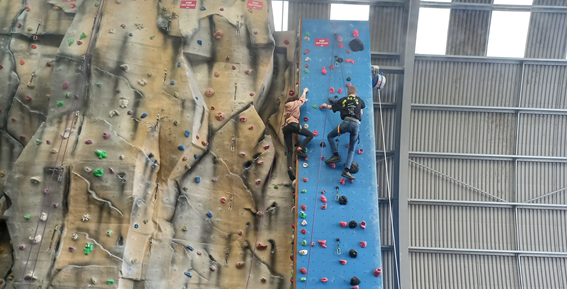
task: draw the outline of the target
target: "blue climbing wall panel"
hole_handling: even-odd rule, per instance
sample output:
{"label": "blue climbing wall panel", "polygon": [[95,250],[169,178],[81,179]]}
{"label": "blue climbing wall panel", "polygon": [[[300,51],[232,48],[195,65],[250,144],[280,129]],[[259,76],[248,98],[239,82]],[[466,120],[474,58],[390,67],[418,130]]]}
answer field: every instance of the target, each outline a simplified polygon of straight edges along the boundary
{"label": "blue climbing wall panel", "polygon": [[[299,172],[297,201],[296,248],[296,288],[351,288],[350,281],[355,276],[360,279],[360,288],[383,288],[381,276],[377,277],[373,274],[376,268],[382,268],[376,172],[373,101],[371,83],[371,61],[369,27],[367,21],[338,21],[303,19],[301,27],[301,88],[309,88],[307,95],[308,102],[301,108],[301,125],[308,124],[308,129],[318,134],[307,147],[309,157],[307,161],[300,157],[298,168]],[[340,183],[342,170],[347,155],[348,133],[339,137],[339,152],[343,161],[334,168],[324,163],[321,157],[328,158],[332,155],[326,139],[328,132],[342,123],[339,113],[312,107],[326,102],[328,97],[346,97],[347,82],[358,88],[358,94],[366,103],[360,129],[360,141],[357,145],[354,160],[360,164],[360,170],[356,175],[356,180],[352,183],[345,179],[345,184]],[[355,28],[364,46],[364,50],[347,53]],[[354,219],[358,224],[366,221],[366,229],[341,227],[340,222],[349,222]],[[333,70],[329,66],[335,64],[335,56],[354,60],[354,64],[343,61]],[[339,195],[348,197],[347,205],[340,205],[336,199],[337,187]],[[358,253],[357,259],[349,256],[349,249],[355,249]],[[321,195],[327,197],[327,208],[323,210],[322,205]],[[323,248],[317,241],[325,239],[327,248]],[[337,254],[337,238],[341,239],[338,244],[342,255]],[[343,39],[340,43],[334,37],[335,32]],[[367,247],[361,248],[360,241],[367,242]],[[298,253],[302,250],[308,250],[305,256]],[[327,144],[323,149],[320,145],[324,140]],[[304,275],[300,268],[305,268],[308,272]],[[335,93],[330,93],[330,87],[335,88]],[[327,74],[321,72],[325,65]],[[347,260],[346,264],[342,265],[340,260]],[[328,282],[322,282],[321,278],[327,278]],[[306,210],[302,210],[301,206],[305,204]],[[342,95],[337,91],[342,87]],[[305,239],[307,246],[301,245]],[[304,219],[308,224],[301,224]],[[301,212],[306,213],[303,219]],[[340,49],[339,44],[345,44]],[[364,150],[359,154],[358,149]]]}

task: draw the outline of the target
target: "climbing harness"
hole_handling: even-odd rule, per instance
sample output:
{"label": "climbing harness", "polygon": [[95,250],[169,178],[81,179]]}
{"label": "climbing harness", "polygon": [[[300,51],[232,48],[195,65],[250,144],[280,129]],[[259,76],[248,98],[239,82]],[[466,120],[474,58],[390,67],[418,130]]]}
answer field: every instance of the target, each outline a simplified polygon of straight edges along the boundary
{"label": "climbing harness", "polygon": [[339,201],[339,186],[336,186],[336,192],[335,201]]}

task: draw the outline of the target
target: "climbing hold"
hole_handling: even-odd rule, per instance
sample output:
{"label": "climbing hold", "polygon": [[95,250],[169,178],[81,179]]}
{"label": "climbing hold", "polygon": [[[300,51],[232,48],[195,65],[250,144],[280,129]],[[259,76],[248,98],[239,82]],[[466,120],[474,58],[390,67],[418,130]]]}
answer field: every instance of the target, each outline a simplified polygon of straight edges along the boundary
{"label": "climbing hold", "polygon": [[310,53],[308,52],[310,51],[308,47],[303,54],[306,55],[304,54]]}
{"label": "climbing hold", "polygon": [[22,24],[21,23],[17,23],[17,27],[20,28],[22,27]]}
{"label": "climbing hold", "polygon": [[239,232],[238,230],[238,235],[242,235],[243,232],[240,230]]}
{"label": "climbing hold", "polygon": [[301,223],[302,227],[303,226],[307,225],[307,221],[305,220],[304,219]]}
{"label": "climbing hold", "polygon": [[100,150],[96,150],[94,151],[95,153],[100,158],[98,159],[107,158],[107,155],[105,151]]}
{"label": "climbing hold", "polygon": [[263,148],[266,150],[268,150],[270,147],[270,145],[265,145]]}
{"label": "climbing hold", "polygon": [[170,81],[170,85],[174,85],[176,83],[174,81]]}
{"label": "climbing hold", "polygon": [[220,73],[218,72],[214,72],[214,76],[217,77],[221,76],[220,75]]}
{"label": "climbing hold", "polygon": [[301,244],[303,245],[301,246],[306,246],[307,245],[307,241],[305,240],[303,240]]}
{"label": "climbing hold", "polygon": [[[354,30],[353,31],[353,37],[358,37],[359,35],[359,33],[357,29],[356,29]],[[356,284],[351,284],[354,285],[358,285]]]}
{"label": "climbing hold", "polygon": [[81,33],[80,38],[81,40],[87,37],[87,36],[85,32],[82,32],[82,35]]}
{"label": "climbing hold", "polygon": [[319,243],[321,247],[326,248],[327,248],[326,244],[326,240],[318,240],[318,244]]}
{"label": "climbing hold", "polygon": [[327,206],[327,203],[325,203],[325,204],[321,206],[322,211],[323,210],[326,210]]}
{"label": "climbing hold", "polygon": [[254,96],[254,93],[251,93],[248,95],[253,96]]}
{"label": "climbing hold", "polygon": [[261,242],[257,244],[256,247],[259,250],[265,250],[268,246],[267,244],[263,243],[261,243]]}
{"label": "climbing hold", "polygon": [[367,242],[365,241],[360,241],[359,244],[361,248],[366,248],[367,244]]}
{"label": "climbing hold", "polygon": [[109,229],[106,233],[106,235],[110,237],[112,235],[112,231],[110,230]]}
{"label": "climbing hold", "polygon": [[143,118],[147,117],[147,113],[144,113],[139,117]]}
{"label": "climbing hold", "polygon": [[247,120],[247,118],[245,117],[240,117],[240,121],[242,122],[246,122]]}
{"label": "climbing hold", "polygon": [[200,177],[195,177],[195,181],[196,183],[200,183],[201,179]]}
{"label": "climbing hold", "polygon": [[338,44],[338,46],[339,48],[343,48],[344,46],[344,44]]}
{"label": "climbing hold", "polygon": [[339,260],[339,261],[342,265],[346,265],[347,264],[347,260],[341,260],[343,259]]}
{"label": "climbing hold", "polygon": [[301,277],[300,280],[301,281],[306,281],[306,278],[305,277]]}
{"label": "climbing hold", "polygon": [[299,192],[303,193],[306,193],[307,191],[308,190],[304,189]]}
{"label": "climbing hold", "polygon": [[84,251],[85,255],[87,255],[91,253],[94,247],[94,244],[92,243],[86,243],[85,248],[84,246]]}
{"label": "climbing hold", "polygon": [[356,62],[354,60],[350,59],[346,59],[345,61],[346,63],[350,63],[354,64]]}
{"label": "climbing hold", "polygon": [[211,97],[215,94],[215,90],[211,88],[209,88],[204,92],[205,96],[210,97]]}
{"label": "climbing hold", "polygon": [[347,53],[351,53],[351,51],[350,50],[346,50]]}
{"label": "climbing hold", "polygon": [[57,103],[57,106],[60,107],[64,105],[64,101],[61,101]]}
{"label": "climbing hold", "polygon": [[344,185],[345,184],[345,180],[346,179],[342,178],[341,177],[340,184]]}
{"label": "climbing hold", "polygon": [[321,198],[320,198],[322,202],[326,203],[327,202],[327,198],[325,196],[321,196]]}
{"label": "climbing hold", "polygon": [[247,71],[246,69],[244,73],[247,75],[249,75],[254,71],[252,69],[248,69]]}
{"label": "climbing hold", "polygon": [[205,10],[207,9],[203,6],[201,6],[200,10],[204,11]]}
{"label": "climbing hold", "polygon": [[78,234],[77,233],[73,233],[72,236],[72,240],[76,241],[78,238]]}
{"label": "climbing hold", "polygon": [[150,35],[150,40],[152,40],[156,37],[153,35],[151,37]]}
{"label": "climbing hold", "polygon": [[184,134],[186,137],[189,137],[190,133],[190,131],[186,130]]}
{"label": "climbing hold", "polygon": [[[354,249],[350,249],[349,252],[350,257],[355,258],[359,255],[358,254],[356,250]],[[356,284],[351,284],[354,285],[358,285]]]}
{"label": "climbing hold", "polygon": [[90,220],[90,214],[86,214],[82,216],[82,221],[85,222]]}
{"label": "climbing hold", "polygon": [[68,46],[70,46],[74,43],[74,39],[73,38],[69,38],[68,41]]}
{"label": "climbing hold", "polygon": [[360,224],[360,226],[362,229],[366,229],[366,222],[364,221],[363,220]]}
{"label": "climbing hold", "polygon": [[109,172],[112,174],[114,174],[114,172],[115,172],[113,168],[109,168]]}
{"label": "climbing hold", "polygon": [[184,273],[186,276],[191,278],[192,276],[193,275],[189,272],[184,272]]}
{"label": "climbing hold", "polygon": [[237,262],[236,264],[236,268],[239,269],[243,268],[245,264],[244,262]]}
{"label": "climbing hold", "polygon": [[362,154],[363,153],[363,149],[361,147],[358,151],[358,154]]}
{"label": "climbing hold", "polygon": [[342,88],[339,88],[338,91],[339,94],[342,94]]}
{"label": "climbing hold", "polygon": [[[344,196],[340,196],[339,199],[339,204],[342,205],[346,205],[348,201],[348,198],[347,197],[343,195]],[[361,225],[362,227],[362,223],[361,221]]]}
{"label": "climbing hold", "polygon": [[355,220],[351,220],[349,223],[349,228],[356,228],[358,224]]}
{"label": "climbing hold", "polygon": [[221,39],[223,35],[224,34],[222,30],[218,29],[214,34],[214,37],[217,39]]}
{"label": "climbing hold", "polygon": [[306,205],[301,205],[301,209],[305,211],[307,210],[307,209]]}
{"label": "climbing hold", "polygon": [[95,169],[93,172],[96,177],[100,177],[102,176],[104,172],[102,168],[98,168],[100,169]]}
{"label": "climbing hold", "polygon": [[107,280],[107,285],[110,285],[115,283],[115,281],[113,280]]}
{"label": "climbing hold", "polygon": [[134,224],[134,228],[137,229],[139,228],[139,225],[138,224]]}
{"label": "climbing hold", "polygon": [[24,215],[24,219],[29,220],[30,220],[30,215]]}
{"label": "climbing hold", "polygon": [[305,74],[306,73],[309,73],[308,69],[304,69]]}
{"label": "climbing hold", "polygon": [[306,30],[305,35],[309,36],[311,34],[307,31]]}
{"label": "climbing hold", "polygon": [[304,229],[302,229],[301,232],[302,234],[306,234],[306,230]]}
{"label": "climbing hold", "polygon": [[298,253],[303,256],[307,255],[308,251],[306,250],[300,250]]}
{"label": "climbing hold", "polygon": [[70,84],[70,82],[69,81],[65,81],[63,84],[63,90],[65,90],[69,88]]}
{"label": "climbing hold", "polygon": [[31,101],[33,99],[29,96],[25,96],[27,97],[25,98],[27,101]]}
{"label": "climbing hold", "polygon": [[24,65],[25,63],[26,62],[22,59],[20,59],[20,65]]}
{"label": "climbing hold", "polygon": [[21,250],[23,250],[27,247],[24,245],[20,245],[19,248]]}
{"label": "climbing hold", "polygon": [[255,183],[258,184],[262,183],[261,182],[261,180],[260,179],[256,179]]}
{"label": "climbing hold", "polygon": [[328,278],[325,277],[321,279],[321,283],[322,282],[324,283],[328,281]]}
{"label": "climbing hold", "polygon": [[111,135],[108,133],[103,133],[102,135],[104,139],[106,139],[110,138]]}
{"label": "climbing hold", "polygon": [[325,66],[323,66],[322,69],[322,74],[325,75],[327,74],[327,72],[325,68]]}
{"label": "climbing hold", "polygon": [[183,227],[182,228],[183,231],[187,231],[189,229],[185,226]]}
{"label": "climbing hold", "polygon": [[232,66],[232,69],[235,70],[236,70],[236,66]]}
{"label": "climbing hold", "polygon": [[349,46],[351,50],[355,52],[364,50],[364,45],[362,41],[360,39],[356,38],[351,41],[350,40]]}
{"label": "climbing hold", "polygon": [[347,227],[347,222],[341,221],[340,224],[341,227]]}
{"label": "climbing hold", "polygon": [[226,201],[226,198],[225,197],[221,197],[220,201],[223,203],[227,202]]}
{"label": "climbing hold", "polygon": [[376,277],[378,277],[382,274],[382,270],[381,268],[377,268],[373,271],[373,275]]}
{"label": "climbing hold", "polygon": [[351,278],[350,285],[359,285],[361,283],[360,279],[355,276]]}
{"label": "climbing hold", "polygon": [[301,211],[300,212],[300,217],[302,218],[306,218],[306,216],[307,216],[305,212]]}
{"label": "climbing hold", "polygon": [[306,274],[307,272],[308,271],[304,268],[300,268],[300,272],[303,274]]}
{"label": "climbing hold", "polygon": [[201,40],[197,40],[197,43],[200,45],[202,45],[202,41]]}
{"label": "climbing hold", "polygon": [[194,154],[194,159],[198,159],[198,155],[196,154]]}
{"label": "climbing hold", "polygon": [[70,252],[74,252],[75,248],[74,247],[70,247],[68,248]]}
{"label": "climbing hold", "polygon": [[32,49],[36,49],[38,47],[34,44],[32,44],[31,47]]}
{"label": "climbing hold", "polygon": [[335,65],[329,65],[329,68],[330,70],[334,70],[336,68]]}
{"label": "climbing hold", "polygon": [[211,212],[209,211],[206,213],[207,217],[212,218],[213,216]]}
{"label": "climbing hold", "polygon": [[302,180],[303,182],[307,182],[308,179],[305,177],[303,177]]}

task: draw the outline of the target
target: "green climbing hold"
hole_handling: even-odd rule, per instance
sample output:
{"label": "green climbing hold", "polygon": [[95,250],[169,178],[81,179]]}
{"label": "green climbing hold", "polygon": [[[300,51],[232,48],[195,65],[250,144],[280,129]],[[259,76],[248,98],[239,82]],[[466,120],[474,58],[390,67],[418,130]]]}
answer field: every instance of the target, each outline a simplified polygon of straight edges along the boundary
{"label": "green climbing hold", "polygon": [[107,280],[107,284],[110,285],[115,283],[115,281],[113,280]]}
{"label": "green climbing hold", "polygon": [[73,38],[69,38],[68,41],[68,45],[70,46],[74,43],[74,39]]}
{"label": "green climbing hold", "polygon": [[308,245],[307,244],[307,241],[305,240],[303,240],[301,244],[304,246]]}
{"label": "green climbing hold", "polygon": [[66,93],[65,96],[66,98],[70,98],[70,93]]}
{"label": "green climbing hold", "polygon": [[84,251],[85,255],[87,255],[91,253],[93,249],[93,243],[86,243],[85,248],[84,246]]}
{"label": "green climbing hold", "polygon": [[310,36],[310,34],[307,30],[305,33],[305,35]]}
{"label": "green climbing hold", "polygon": [[104,172],[102,168],[98,169],[93,170],[93,172],[96,177],[100,177],[102,176]]}
{"label": "green climbing hold", "polygon": [[300,212],[300,217],[302,218],[306,218],[306,216],[305,212],[301,211]]}
{"label": "green climbing hold", "polygon": [[306,277],[303,277],[299,280],[303,281],[306,281]]}
{"label": "green climbing hold", "polygon": [[98,2],[94,4],[95,7],[99,7],[99,3]]}
{"label": "green climbing hold", "polygon": [[97,83],[98,88],[99,87],[102,87],[103,84],[101,83]]}
{"label": "green climbing hold", "polygon": [[315,109],[319,108],[317,106],[317,105],[314,104],[312,107]]}
{"label": "green climbing hold", "polygon": [[99,159],[106,158],[107,158],[107,155],[105,151],[97,150],[95,150],[95,152],[99,158]]}
{"label": "green climbing hold", "polygon": [[156,37],[153,35],[149,37],[151,38],[150,39],[152,40]]}
{"label": "green climbing hold", "polygon": [[81,40],[87,37],[87,35],[83,32],[80,36],[80,38]]}
{"label": "green climbing hold", "polygon": [[306,193],[307,191],[308,190],[304,189],[299,192],[303,193]]}
{"label": "green climbing hold", "polygon": [[278,189],[278,185],[274,185],[274,189]]}
{"label": "green climbing hold", "polygon": [[60,107],[64,105],[64,101],[61,101],[57,103],[57,106]]}
{"label": "green climbing hold", "polygon": [[24,215],[24,219],[29,220],[30,219],[30,215]]}
{"label": "green climbing hold", "polygon": [[304,73],[309,73],[308,69],[304,69]]}
{"label": "green climbing hold", "polygon": [[42,142],[42,140],[38,139],[36,139],[35,143],[37,144],[35,145],[40,145]]}
{"label": "green climbing hold", "polygon": [[112,231],[110,230],[106,232],[107,236],[111,237],[110,236],[112,235]]}

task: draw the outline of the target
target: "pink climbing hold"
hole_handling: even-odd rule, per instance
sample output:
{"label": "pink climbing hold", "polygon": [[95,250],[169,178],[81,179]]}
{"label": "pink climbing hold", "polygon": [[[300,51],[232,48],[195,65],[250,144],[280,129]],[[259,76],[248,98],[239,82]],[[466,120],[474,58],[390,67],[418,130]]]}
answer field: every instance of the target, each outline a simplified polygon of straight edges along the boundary
{"label": "pink climbing hold", "polygon": [[358,151],[358,154],[362,154],[363,153],[363,149],[361,147]]}
{"label": "pink climbing hold", "polygon": [[227,55],[225,59],[226,61],[230,60],[230,57],[228,56]]}
{"label": "pink climbing hold", "polygon": [[309,68],[309,64],[307,62],[305,65],[305,68]]}
{"label": "pink climbing hold", "polygon": [[321,193],[321,194],[325,194],[326,192],[326,190],[322,190]]}
{"label": "pink climbing hold", "polygon": [[351,53],[351,51],[350,50],[346,50],[347,53]]}
{"label": "pink climbing hold", "polygon": [[328,281],[328,278],[325,277],[321,279],[321,283],[322,282],[324,283]]}
{"label": "pink climbing hold", "polygon": [[347,83],[346,86],[349,87],[353,84],[350,83]]}
{"label": "pink climbing hold", "polygon": [[106,139],[110,138],[110,134],[108,133],[103,133],[102,135],[104,139]]}
{"label": "pink climbing hold", "polygon": [[356,286],[351,287],[351,289],[359,289],[359,286],[358,285],[354,285]]}
{"label": "pink climbing hold", "polygon": [[344,185],[345,184],[345,180],[346,179],[342,178],[341,177],[340,184]]}
{"label": "pink climbing hold", "polygon": [[246,69],[244,73],[247,75],[249,75],[254,71],[252,69],[248,69],[247,71]]}
{"label": "pink climbing hold", "polygon": [[354,64],[356,62],[354,60],[350,59],[346,59],[345,61],[346,63],[350,63]]}
{"label": "pink climbing hold", "polygon": [[302,180],[303,182],[307,182],[308,179],[305,177],[303,177]]}
{"label": "pink climbing hold", "polygon": [[325,203],[325,204],[321,206],[322,211],[323,210],[326,210],[327,206],[327,203]]}
{"label": "pink climbing hold", "polygon": [[212,105],[210,109],[212,110],[215,110],[215,107],[213,106]]}
{"label": "pink climbing hold", "polygon": [[259,180],[258,178],[255,182],[257,183],[255,184],[260,184],[261,182],[260,178]]}
{"label": "pink climbing hold", "polygon": [[250,93],[250,96],[254,96],[254,93]]}
{"label": "pink climbing hold", "polygon": [[341,221],[340,224],[341,227],[347,227],[347,222]]}
{"label": "pink climbing hold", "polygon": [[262,165],[265,163],[262,161],[258,161],[257,163],[258,165]]}
{"label": "pink climbing hold", "polygon": [[358,37],[359,35],[359,33],[357,29],[356,28],[353,32],[353,37]]}
{"label": "pink climbing hold", "polygon": [[21,250],[23,250],[27,247],[24,245],[20,245],[19,248]]}
{"label": "pink climbing hold", "polygon": [[335,169],[336,168],[336,164],[335,163],[331,163],[330,166],[331,168]]}
{"label": "pink climbing hold", "polygon": [[75,249],[72,247],[70,247],[68,248],[70,252],[74,252]]}
{"label": "pink climbing hold", "polygon": [[374,276],[377,277],[381,276],[382,272],[382,269],[380,268],[376,268],[373,272]]}
{"label": "pink climbing hold", "polygon": [[343,48],[344,46],[344,44],[338,44],[338,46],[339,48]]}
{"label": "pink climbing hold", "polygon": [[337,36],[336,39],[337,42],[342,42],[343,40],[344,39],[340,36]]}
{"label": "pink climbing hold", "polygon": [[323,156],[321,156],[321,160],[325,160],[325,157]]}
{"label": "pink climbing hold", "polygon": [[64,90],[68,89],[70,85],[69,81],[65,81],[63,84],[63,88]]}
{"label": "pink climbing hold", "polygon": [[196,135],[196,139],[199,139],[199,137],[200,136]]}
{"label": "pink climbing hold", "polygon": [[214,266],[210,266],[210,270],[213,271],[217,270],[216,269]]}
{"label": "pink climbing hold", "polygon": [[308,271],[304,268],[300,268],[300,272],[303,274],[306,274],[307,272]]}
{"label": "pink climbing hold", "polygon": [[301,205],[301,209],[305,211],[306,209],[307,211],[307,209],[306,205]]}
{"label": "pink climbing hold", "polygon": [[301,232],[302,234],[306,234],[306,230],[304,229],[302,229]]}
{"label": "pink climbing hold", "polygon": [[26,98],[26,101],[30,101],[33,99],[29,96],[26,96],[25,100]]}
{"label": "pink climbing hold", "polygon": [[183,161],[187,161],[187,157],[183,157],[182,159]]}
{"label": "pink climbing hold", "polygon": [[289,40],[285,39],[284,42],[285,45],[288,45],[290,43]]}
{"label": "pink climbing hold", "polygon": [[315,243],[313,242],[311,242],[311,247],[314,247],[315,245]]}
{"label": "pink climbing hold", "polygon": [[247,129],[251,130],[255,127],[253,126],[251,126]]}
{"label": "pink climbing hold", "polygon": [[321,247],[326,248],[327,248],[326,244],[326,240],[318,240],[318,244],[319,243]]}
{"label": "pink climbing hold", "polygon": [[242,122],[246,122],[247,120],[247,118],[245,117],[241,117],[240,120]]}
{"label": "pink climbing hold", "polygon": [[342,265],[346,265],[347,264],[347,260],[341,260],[343,259],[339,260],[339,261]]}
{"label": "pink climbing hold", "polygon": [[242,235],[243,231],[241,230],[239,230],[238,233],[238,235]]}
{"label": "pink climbing hold", "polygon": [[316,131],[313,131],[313,135],[315,136],[318,136],[318,131],[314,130]]}
{"label": "pink climbing hold", "polygon": [[236,70],[236,66],[232,66],[232,69],[235,70]]}
{"label": "pink climbing hold", "polygon": [[263,148],[266,150],[268,150],[270,147],[270,145],[265,145]]}
{"label": "pink climbing hold", "polygon": [[335,65],[329,65],[329,69],[331,70],[335,69]]}
{"label": "pink climbing hold", "polygon": [[325,66],[323,66],[322,69],[322,74],[325,75],[327,74],[327,72],[325,68]]}
{"label": "pink climbing hold", "polygon": [[304,53],[304,55],[308,53],[309,53],[309,48],[307,48]]}
{"label": "pink climbing hold", "polygon": [[359,244],[361,248],[366,248],[367,246],[367,242],[365,241],[360,241]]}
{"label": "pink climbing hold", "polygon": [[334,87],[331,87],[330,89],[330,93],[335,93],[335,91]]}
{"label": "pink climbing hold", "polygon": [[322,195],[320,198],[322,202],[326,203],[327,202],[327,198],[326,197]]}
{"label": "pink climbing hold", "polygon": [[362,229],[366,229],[366,223],[367,222],[363,221],[362,222],[361,221],[359,225]]}
{"label": "pink climbing hold", "polygon": [[342,94],[342,88],[339,88],[338,91],[339,94]]}
{"label": "pink climbing hold", "polygon": [[354,179],[349,179],[350,184],[351,183],[354,183]]}

